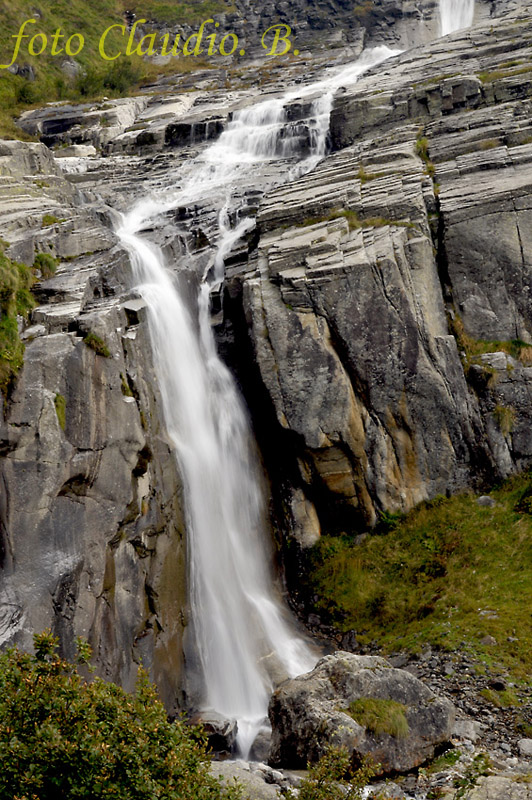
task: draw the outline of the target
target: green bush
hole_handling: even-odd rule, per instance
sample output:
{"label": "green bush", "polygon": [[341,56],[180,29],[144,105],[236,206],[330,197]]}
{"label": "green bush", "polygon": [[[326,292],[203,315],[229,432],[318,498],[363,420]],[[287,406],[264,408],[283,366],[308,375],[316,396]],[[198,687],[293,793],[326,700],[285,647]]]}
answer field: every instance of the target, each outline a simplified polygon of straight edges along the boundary
{"label": "green bush", "polygon": [[31,287],[34,280],[33,273],[26,265],[11,261],[3,252],[7,243],[0,243],[0,391],[6,396],[15,378],[23,363],[24,346],[19,337],[17,316],[27,317],[35,302],[31,292]]}
{"label": "green bush", "polygon": [[58,260],[48,253],[39,253],[35,256],[34,267],[40,271],[43,279],[47,279],[51,277],[55,274],[58,264]]}
{"label": "green bush", "polygon": [[235,800],[241,796],[236,788],[224,789],[210,773],[206,762],[204,738],[200,731],[181,722],[170,723],[153,687],[141,669],[135,693],[130,695],[119,687],[98,678],[88,683],[78,672],[76,667],[87,662],[91,652],[87,644],[78,640],[77,664],[70,664],[56,654],[58,641],[48,631],[34,637],[35,656],[12,649],[0,656],[0,800],[77,800],[93,798],[119,800]]}
{"label": "green bush", "polygon": [[330,746],[318,763],[309,767],[308,776],[300,784],[298,796],[290,788],[286,794],[287,800],[317,800],[360,800],[363,795],[363,790],[371,778],[375,775],[376,767],[370,760],[364,761],[359,769],[352,771],[350,755],[345,748]]}

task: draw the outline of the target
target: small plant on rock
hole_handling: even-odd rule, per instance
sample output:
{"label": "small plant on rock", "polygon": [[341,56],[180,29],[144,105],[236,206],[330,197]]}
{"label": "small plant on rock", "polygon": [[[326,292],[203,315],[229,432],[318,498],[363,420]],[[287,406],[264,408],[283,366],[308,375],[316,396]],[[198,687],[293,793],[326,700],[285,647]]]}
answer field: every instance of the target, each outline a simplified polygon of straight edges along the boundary
{"label": "small plant on rock", "polygon": [[38,253],[35,258],[34,263],[34,267],[40,271],[43,279],[47,279],[51,277],[55,274],[59,261],[48,253]]}
{"label": "small plant on rock", "polygon": [[329,746],[322,758],[314,765],[309,765],[309,774],[300,785],[298,795],[290,789],[284,794],[287,800],[317,800],[360,800],[363,796],[362,792],[379,767],[366,759],[359,768],[353,771],[351,767],[351,760],[348,752],[345,748]]}
{"label": "small plant on rock", "polygon": [[100,337],[92,332],[88,332],[85,336],[83,340],[85,344],[93,350],[96,354],[104,357],[109,358],[111,355],[110,351],[104,340]]}

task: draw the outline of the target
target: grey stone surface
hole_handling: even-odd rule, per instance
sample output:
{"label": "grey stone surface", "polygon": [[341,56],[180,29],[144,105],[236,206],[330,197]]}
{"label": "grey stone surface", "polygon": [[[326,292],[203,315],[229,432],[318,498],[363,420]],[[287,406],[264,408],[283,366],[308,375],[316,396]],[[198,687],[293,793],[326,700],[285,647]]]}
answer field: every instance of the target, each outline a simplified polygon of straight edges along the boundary
{"label": "grey stone surface", "polygon": [[[435,746],[449,740],[454,720],[454,708],[447,699],[437,697],[429,688],[408,672],[394,668],[383,658],[339,652],[322,659],[312,672],[289,681],[275,691],[270,702],[269,714],[272,725],[272,738],[270,762],[273,766],[302,767],[309,761],[314,762],[320,759],[329,744],[346,747],[357,761],[369,755],[379,767],[378,774],[411,770],[433,756]],[[407,735],[398,737],[388,734],[377,734],[358,723],[346,711],[350,703],[362,698],[373,698],[379,700],[391,700],[404,705],[408,729]]]}
{"label": "grey stone surface", "polygon": [[[137,305],[135,321],[121,305],[132,282],[128,258],[117,248],[115,237],[64,178],[48,149],[42,144],[0,142],[0,179],[5,190],[0,201],[0,233],[9,244],[8,255],[31,264],[36,251],[51,252],[60,262],[55,276],[36,285],[35,294],[42,300],[23,336],[26,345],[24,366],[2,418],[0,434],[0,645],[18,644],[31,650],[33,633],[49,627],[60,637],[62,654],[72,658],[76,636],[86,636],[93,648],[98,673],[132,690],[141,660],[157,683],[169,711],[176,711],[182,700],[182,614],[185,603],[185,560],[179,481],[175,461],[162,434],[158,414],[159,399],[141,307]],[[89,330],[102,337],[110,350],[110,358],[99,356],[82,341]],[[56,409],[57,397],[64,399],[64,429]]]}

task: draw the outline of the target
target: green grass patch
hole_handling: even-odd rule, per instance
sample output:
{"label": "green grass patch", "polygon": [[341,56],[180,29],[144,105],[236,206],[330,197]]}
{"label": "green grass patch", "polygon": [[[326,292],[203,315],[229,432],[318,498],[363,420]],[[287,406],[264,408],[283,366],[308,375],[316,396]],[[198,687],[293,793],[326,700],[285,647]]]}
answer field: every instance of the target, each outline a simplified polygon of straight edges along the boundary
{"label": "green grass patch", "polygon": [[505,708],[514,707],[520,705],[520,700],[514,691],[510,689],[499,691],[490,688],[486,688],[481,690],[479,694],[492,705],[498,708]]}
{"label": "green grass patch", "polygon": [[190,23],[210,18],[215,14],[230,13],[235,10],[235,6],[230,2],[223,0],[198,0],[190,2],[161,2],[157,0],[133,0],[124,4],[127,10],[133,10],[139,18],[145,18],[150,21],[154,20],[170,24],[176,24],[185,22]]}
{"label": "green grass patch", "polygon": [[320,223],[345,218],[348,223],[349,230],[354,230],[363,228],[391,226],[415,228],[415,224],[409,221],[401,220],[394,220],[382,217],[370,217],[361,219],[355,210],[347,209],[334,209],[327,213],[318,217],[310,217],[305,219],[302,224],[302,227],[312,226]]}
{"label": "green grass patch", "polygon": [[376,735],[386,734],[396,738],[405,738],[409,732],[409,728],[405,713],[407,709],[405,705],[390,699],[364,697],[350,703],[347,709],[341,709],[346,713],[350,715],[356,722]]}
{"label": "green grass patch", "polygon": [[24,353],[24,346],[19,337],[17,316],[27,317],[36,303],[30,290],[35,279],[32,270],[24,264],[14,262],[5,255],[4,251],[7,243],[2,242],[0,246],[0,391],[6,397],[23,363]]}
{"label": "green grass patch", "polygon": [[424,163],[426,172],[432,180],[434,180],[435,174],[435,167],[429,156],[429,146],[428,139],[423,136],[419,136],[416,141],[416,152],[419,157]]}
{"label": "green grass patch", "polygon": [[466,331],[462,319],[457,313],[454,318],[450,323],[451,330],[457,341],[458,347],[465,355],[466,366],[479,362],[478,356],[485,354],[497,352],[503,352],[522,362],[526,366],[532,364],[532,345],[529,344],[519,339],[506,340],[480,340],[472,338]]}
{"label": "green grass patch", "polygon": [[66,425],[66,400],[64,396],[59,393],[55,395],[54,402],[55,407],[60,427],[65,431]]}
{"label": "green grass patch", "polygon": [[451,749],[437,757],[426,767],[426,772],[429,774],[433,774],[447,769],[455,765],[460,759],[462,754],[459,749]]}
{"label": "green grass patch", "polygon": [[122,394],[126,397],[133,397],[134,395],[124,374],[120,373],[121,384],[121,388]]}
{"label": "green grass patch", "polygon": [[[36,19],[36,24],[26,24],[26,32],[30,37],[40,32],[47,36],[47,47],[42,54],[33,56],[28,53],[28,39],[24,40],[15,64],[33,68],[35,79],[31,81],[20,75],[13,74],[6,69],[0,70],[0,138],[32,139],[16,126],[15,120],[23,111],[46,102],[66,100],[76,102],[101,98],[126,96],[162,74],[176,74],[210,66],[198,58],[173,58],[169,64],[159,66],[137,56],[122,56],[115,61],[104,61],[99,52],[100,39],[105,30],[113,25],[124,25],[124,10],[135,10],[138,17],[165,24],[186,23],[194,24],[215,14],[234,10],[233,6],[224,0],[190,0],[185,3],[159,2],[144,0],[130,3],[125,0],[94,0],[90,3],[80,0],[61,0],[40,4],[37,10],[32,0],[3,0],[2,5],[2,25],[0,31],[0,64],[10,65],[14,49],[14,38],[25,20]],[[65,43],[68,38],[77,32],[85,38],[83,49],[74,58],[80,68],[78,76],[64,74],[60,66],[65,56]],[[107,36],[105,47],[109,54],[124,52],[127,38],[123,38],[120,30],[116,28]],[[59,28],[64,36],[56,45],[64,53],[52,56],[52,38]]]}
{"label": "green grass patch", "polygon": [[104,340],[100,337],[92,332],[88,332],[85,336],[83,340],[86,345],[90,348],[98,355],[108,358],[111,356],[110,350]]}
{"label": "green grass patch", "polygon": [[[438,497],[417,507],[383,533],[370,536],[356,546],[348,536],[323,536],[311,552],[303,583],[306,595],[319,597],[315,607],[324,620],[342,631],[355,630],[360,644],[374,641],[387,652],[403,649],[418,652],[428,644],[450,651],[465,650],[492,669],[507,668],[515,678],[529,680],[532,669],[532,628],[529,610],[532,606],[532,471],[508,480],[490,493],[497,503],[494,507],[479,507],[473,494],[463,494],[450,498]],[[480,642],[486,635],[495,638],[497,645],[484,645]]]}
{"label": "green grass patch", "polygon": [[42,219],[41,227],[47,227],[64,221],[64,218],[60,219],[50,214],[45,214]]}
{"label": "green grass patch", "polygon": [[49,253],[39,253],[35,256],[34,267],[40,271],[43,279],[48,279],[54,275],[58,266],[59,260],[55,258]]}
{"label": "green grass patch", "polygon": [[485,71],[477,74],[477,76],[483,84],[490,83],[494,81],[510,77],[518,76],[524,74],[532,73],[532,64],[518,69],[499,69],[491,71]]}

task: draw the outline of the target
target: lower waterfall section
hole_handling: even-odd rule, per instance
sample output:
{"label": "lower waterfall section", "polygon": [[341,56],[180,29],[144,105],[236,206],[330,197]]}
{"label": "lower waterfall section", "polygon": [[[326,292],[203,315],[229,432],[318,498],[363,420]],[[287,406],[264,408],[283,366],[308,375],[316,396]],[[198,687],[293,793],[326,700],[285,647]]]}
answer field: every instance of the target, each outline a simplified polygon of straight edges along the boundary
{"label": "lower waterfall section", "polygon": [[[235,242],[255,224],[252,218],[243,218],[233,230],[228,223],[231,198],[235,185],[250,185],[248,174],[273,161],[278,162],[278,183],[283,183],[311,169],[325,154],[334,90],[395,53],[382,46],[325,80],[237,112],[220,139],[175,173],[175,182],[182,186],[172,199],[145,199],[123,218],[118,234],[131,255],[137,290],[146,302],[155,369],[162,398],[165,427],[182,476],[188,536],[190,610],[203,688],[202,708],[237,720],[239,752],[246,757],[257,733],[266,718],[269,698],[279,680],[306,672],[314,666],[316,659],[306,642],[296,635],[275,589],[266,544],[265,511],[258,464],[254,454],[246,412],[231,375],[218,356],[210,322],[210,293],[223,282],[224,257]],[[214,196],[222,198],[219,209],[219,239],[200,291],[197,320],[191,316],[179,291],[179,285],[159,249],[146,241],[141,232],[145,223],[177,205]],[[287,122],[286,106],[292,99],[314,96],[306,134],[310,145],[302,158],[300,154],[301,124]]]}

